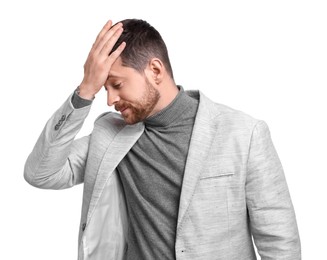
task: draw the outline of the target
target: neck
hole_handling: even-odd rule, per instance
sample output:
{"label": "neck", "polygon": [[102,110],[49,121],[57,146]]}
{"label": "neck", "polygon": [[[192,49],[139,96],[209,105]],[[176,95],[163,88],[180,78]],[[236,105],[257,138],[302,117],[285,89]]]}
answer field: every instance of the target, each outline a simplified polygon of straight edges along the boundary
{"label": "neck", "polygon": [[159,98],[158,102],[152,111],[149,116],[150,116],[164,109],[165,108],[174,100],[177,95],[179,91],[179,90],[175,83],[173,82],[172,82],[168,84],[161,84],[157,86],[157,88],[160,94],[160,98]]}
{"label": "neck", "polygon": [[182,86],[178,86],[179,90],[178,94],[170,104],[163,109],[149,117],[144,121],[145,127],[166,127],[173,124],[178,124],[190,115],[189,113],[196,107],[196,100],[187,95],[183,90]]}

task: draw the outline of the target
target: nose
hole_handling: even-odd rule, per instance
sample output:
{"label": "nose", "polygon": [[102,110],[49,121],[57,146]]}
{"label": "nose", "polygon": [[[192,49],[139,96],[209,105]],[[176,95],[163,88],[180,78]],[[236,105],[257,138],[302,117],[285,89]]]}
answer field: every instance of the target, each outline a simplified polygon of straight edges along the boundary
{"label": "nose", "polygon": [[120,99],[120,98],[118,94],[115,90],[111,89],[109,90],[108,88],[107,93],[107,102],[108,106],[110,106],[114,105],[121,100]]}

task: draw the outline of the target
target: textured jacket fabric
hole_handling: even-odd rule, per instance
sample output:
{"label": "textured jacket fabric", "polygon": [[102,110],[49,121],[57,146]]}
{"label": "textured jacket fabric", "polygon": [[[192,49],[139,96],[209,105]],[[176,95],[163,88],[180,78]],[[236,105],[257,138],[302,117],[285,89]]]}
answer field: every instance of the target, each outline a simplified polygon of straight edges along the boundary
{"label": "textured jacket fabric", "polygon": [[[249,260],[256,259],[253,242],[256,246],[262,260],[292,259],[296,260],[301,259],[300,240],[294,211],[281,163],[273,145],[267,124],[235,109],[213,102],[199,91],[185,91],[191,96],[199,100],[199,106],[194,126],[184,175],[179,208],[175,247],[176,259],[231,260]],[[58,109],[48,121],[33,150],[26,161],[24,175],[26,180],[33,186],[48,189],[62,189],[71,187],[77,184],[84,183],[83,199],[78,252],[79,259],[88,260],[123,259],[127,246],[128,216],[124,194],[116,168],[119,163],[145,130],[142,122],[134,125],[126,125],[121,116],[115,113],[105,113],[98,117],[94,124],[94,129],[90,135],[79,139],[75,138],[90,110],[90,106],[74,110],[70,98]]]}

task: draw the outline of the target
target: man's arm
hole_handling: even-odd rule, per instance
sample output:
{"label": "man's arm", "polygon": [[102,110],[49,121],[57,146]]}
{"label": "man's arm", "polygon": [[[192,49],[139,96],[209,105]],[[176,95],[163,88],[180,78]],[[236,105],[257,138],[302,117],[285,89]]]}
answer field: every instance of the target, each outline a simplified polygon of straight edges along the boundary
{"label": "man's arm", "polygon": [[79,183],[83,182],[85,165],[88,148],[89,137],[84,137],[74,141],[75,137],[81,128],[85,119],[89,112],[91,105],[79,109],[75,109],[72,104],[71,97],[58,109],[48,121],[43,130],[34,148],[26,161],[24,171],[24,176],[27,182],[34,186],[41,188],[58,189],[67,188]]}
{"label": "man's arm", "polygon": [[265,122],[259,120],[253,131],[249,154],[246,187],[247,204],[250,221],[251,229],[258,252],[262,260],[276,260],[280,259],[295,260],[301,259],[301,251],[300,240],[295,215],[288,188],[281,163],[273,145],[268,127]]}
{"label": "man's arm", "polygon": [[116,50],[111,53],[112,49],[123,31],[121,22],[113,26],[111,21],[109,20],[99,33],[84,65],[84,78],[78,89],[79,94],[74,93],[54,114],[47,123],[36,144],[33,150],[26,161],[24,171],[24,176],[27,182],[34,186],[42,188],[57,189],[67,188],[84,181],[84,174],[89,142],[89,137],[85,137],[78,140],[74,141],[75,136],[81,128],[90,108],[90,103],[86,100],[92,100],[105,83],[112,65],[117,59],[125,47],[125,43],[122,43]]}

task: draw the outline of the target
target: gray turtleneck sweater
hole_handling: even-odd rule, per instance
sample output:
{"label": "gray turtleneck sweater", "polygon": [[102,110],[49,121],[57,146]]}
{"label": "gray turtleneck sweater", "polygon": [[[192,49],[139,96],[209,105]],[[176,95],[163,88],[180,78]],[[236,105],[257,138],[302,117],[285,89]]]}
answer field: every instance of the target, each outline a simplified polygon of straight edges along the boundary
{"label": "gray turtleneck sweater", "polygon": [[[123,186],[126,198],[129,215],[129,226],[127,260],[175,259],[175,242],[179,202],[184,171],[193,127],[198,105],[198,101],[187,95],[180,86],[180,91],[174,100],[165,108],[144,121],[145,129],[143,134],[117,167]],[[80,98],[73,96],[73,106],[78,107],[85,105],[78,102]]]}

